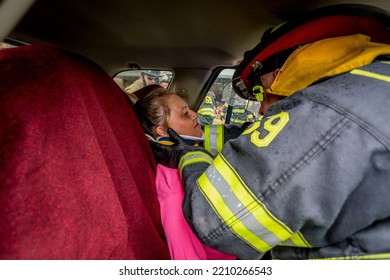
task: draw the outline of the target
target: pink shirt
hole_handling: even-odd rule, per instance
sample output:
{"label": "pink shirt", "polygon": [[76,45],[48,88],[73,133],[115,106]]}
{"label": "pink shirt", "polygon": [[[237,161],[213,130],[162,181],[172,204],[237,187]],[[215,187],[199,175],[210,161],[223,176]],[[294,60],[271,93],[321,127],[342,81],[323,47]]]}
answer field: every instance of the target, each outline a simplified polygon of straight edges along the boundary
{"label": "pink shirt", "polygon": [[187,223],[182,212],[182,204],[184,196],[184,191],[181,182],[178,169],[172,169],[159,164],[157,165],[156,184],[157,193],[160,205],[161,218],[167,240],[170,253],[173,260],[219,260],[236,259],[236,257],[234,256],[222,253],[205,245],[200,242]]}

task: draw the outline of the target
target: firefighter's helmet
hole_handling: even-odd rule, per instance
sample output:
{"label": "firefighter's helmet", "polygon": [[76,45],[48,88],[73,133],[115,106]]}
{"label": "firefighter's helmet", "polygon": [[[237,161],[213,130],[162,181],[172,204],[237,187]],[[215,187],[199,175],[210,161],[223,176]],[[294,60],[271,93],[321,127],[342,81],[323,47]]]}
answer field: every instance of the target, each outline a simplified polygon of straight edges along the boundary
{"label": "firefighter's helmet", "polygon": [[362,34],[370,36],[372,42],[390,43],[390,14],[386,11],[372,6],[355,4],[343,4],[325,7],[314,10],[299,16],[276,27],[268,29],[262,36],[260,43],[251,50],[245,53],[244,58],[233,75],[233,88],[238,95],[245,99],[261,101],[262,96],[260,82],[260,76],[281,66],[276,63],[284,63],[285,59],[300,45],[328,38],[356,34]]}
{"label": "firefighter's helmet", "polygon": [[[160,71],[154,70],[142,70],[141,72],[143,80],[146,75],[148,79],[154,81],[154,83],[159,83],[160,75]],[[144,81],[145,83],[145,80]]]}

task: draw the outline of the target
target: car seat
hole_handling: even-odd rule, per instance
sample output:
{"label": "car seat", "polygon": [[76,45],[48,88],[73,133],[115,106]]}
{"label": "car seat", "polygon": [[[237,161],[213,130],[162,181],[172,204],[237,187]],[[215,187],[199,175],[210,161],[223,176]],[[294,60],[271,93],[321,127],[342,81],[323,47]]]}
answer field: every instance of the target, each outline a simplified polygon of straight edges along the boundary
{"label": "car seat", "polygon": [[51,46],[34,45],[0,50],[0,259],[129,259],[170,259],[160,219],[159,207],[155,189],[155,163],[151,149],[126,95],[100,67],[87,59],[74,53]]}

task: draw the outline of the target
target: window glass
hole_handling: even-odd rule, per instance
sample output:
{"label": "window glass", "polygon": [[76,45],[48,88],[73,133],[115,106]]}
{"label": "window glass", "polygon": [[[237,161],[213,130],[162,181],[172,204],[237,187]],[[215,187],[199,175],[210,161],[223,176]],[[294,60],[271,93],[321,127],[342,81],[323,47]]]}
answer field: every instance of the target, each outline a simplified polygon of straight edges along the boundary
{"label": "window glass", "polygon": [[168,87],[172,79],[173,75],[171,71],[159,70],[141,69],[143,70],[130,70],[121,72],[117,74],[114,78],[114,80],[129,96],[131,98],[130,94],[137,90],[138,90],[145,86],[152,84],[158,84],[166,88]]}
{"label": "window glass", "polygon": [[247,121],[256,121],[259,117],[260,102],[245,100],[238,96],[234,91],[232,87],[232,77],[235,69],[223,69],[218,76],[208,91],[198,111],[199,116],[198,120],[201,125],[212,124],[216,124],[233,123],[240,124]]}
{"label": "window glass", "polygon": [[0,50],[3,49],[12,48],[16,46],[8,43],[2,42],[0,42]]}

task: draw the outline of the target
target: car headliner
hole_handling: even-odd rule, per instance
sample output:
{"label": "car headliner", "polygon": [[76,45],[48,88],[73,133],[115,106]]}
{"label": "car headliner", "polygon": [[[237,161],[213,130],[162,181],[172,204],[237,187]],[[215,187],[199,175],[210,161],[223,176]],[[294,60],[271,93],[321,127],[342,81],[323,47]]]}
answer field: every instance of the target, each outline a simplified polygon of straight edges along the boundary
{"label": "car headliner", "polygon": [[213,69],[219,66],[233,66],[238,64],[246,50],[253,48],[259,41],[263,32],[271,26],[277,25],[298,13],[322,6],[341,3],[354,3],[367,4],[390,10],[390,1],[359,1],[283,0],[274,1],[254,0],[231,1],[227,0],[150,1],[106,0],[37,0],[7,38],[29,43],[44,43],[58,45],[84,55],[99,64],[111,75],[135,65],[145,68],[175,69],[179,68],[196,69]]}

